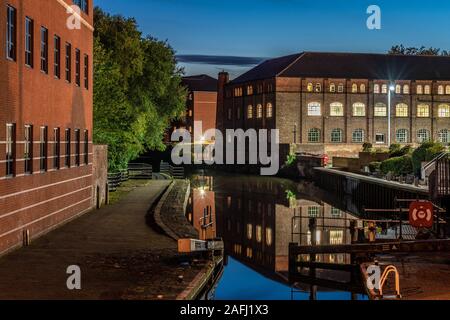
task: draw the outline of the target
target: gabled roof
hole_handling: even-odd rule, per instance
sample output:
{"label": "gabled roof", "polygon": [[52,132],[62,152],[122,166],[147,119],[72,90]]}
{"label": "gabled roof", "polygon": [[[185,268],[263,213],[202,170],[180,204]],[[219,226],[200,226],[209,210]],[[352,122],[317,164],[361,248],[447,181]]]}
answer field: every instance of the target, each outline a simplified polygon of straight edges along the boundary
{"label": "gabled roof", "polygon": [[239,83],[276,77],[346,78],[365,79],[408,80],[450,80],[450,57],[434,56],[414,56],[381,54],[305,52],[301,54],[293,55],[266,61],[253,69],[234,80],[232,83]]}
{"label": "gabled roof", "polygon": [[218,88],[218,80],[211,77],[207,75],[201,74],[203,75],[197,75],[193,76],[185,77],[182,78],[182,83],[191,91],[217,92]]}
{"label": "gabled roof", "polygon": [[257,80],[261,80],[275,77],[276,76],[300,57],[303,54],[299,53],[301,54],[296,54],[282,57],[273,59],[267,60],[230,82],[232,83],[240,83]]}

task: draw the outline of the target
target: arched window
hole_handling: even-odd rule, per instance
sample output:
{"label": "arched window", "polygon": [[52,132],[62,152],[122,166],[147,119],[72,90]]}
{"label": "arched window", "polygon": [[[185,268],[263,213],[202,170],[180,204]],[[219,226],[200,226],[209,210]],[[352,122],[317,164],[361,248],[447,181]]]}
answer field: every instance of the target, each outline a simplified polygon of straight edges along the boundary
{"label": "arched window", "polygon": [[336,91],[336,87],[334,83],[332,83],[331,82],[330,87],[329,89],[331,93],[337,92]]}
{"label": "arched window", "polygon": [[408,94],[410,93],[410,89],[409,85],[404,85],[403,88],[403,94]]}
{"label": "arched window", "polygon": [[445,88],[445,93],[446,95],[450,95],[450,85],[447,85]]}
{"label": "arched window", "polygon": [[333,129],[331,133],[331,142],[334,143],[342,143],[343,141],[343,133],[342,129]]}
{"label": "arched window", "polygon": [[376,103],[375,105],[374,112],[374,116],[377,117],[386,117],[387,115],[387,108],[386,104],[382,103]]}
{"label": "arched window", "polygon": [[307,86],[307,90],[308,92],[312,92],[313,90],[313,84],[312,83],[308,83]]}
{"label": "arched window", "polygon": [[438,93],[439,95],[443,95],[444,93],[444,86],[443,85],[439,85],[438,88]]}
{"label": "arched window", "polygon": [[387,94],[388,92],[388,86],[385,84],[383,84],[382,87],[382,92],[383,94]]}
{"label": "arched window", "polygon": [[438,116],[441,118],[450,118],[450,106],[446,104],[440,104],[438,108]]}
{"label": "arched window", "polygon": [[266,110],[266,117],[268,118],[272,118],[273,116],[273,107],[271,103],[267,103]]}
{"label": "arched window", "polygon": [[409,113],[408,110],[408,105],[403,103],[400,103],[396,105],[396,116],[399,117],[408,117]]}
{"label": "arched window", "polygon": [[248,240],[251,240],[253,236],[253,228],[252,224],[247,224],[247,236]]}
{"label": "arched window", "polygon": [[260,104],[258,104],[257,107],[257,118],[260,119],[263,117],[263,106]]}
{"label": "arched window", "polygon": [[417,117],[423,118],[427,118],[430,117],[430,109],[429,105],[425,104],[419,104],[417,107]]}
{"label": "arched window", "polygon": [[310,129],[308,133],[308,142],[311,143],[316,143],[320,142],[321,134],[320,130],[316,128],[312,128],[314,129]]}
{"label": "arched window", "polygon": [[419,143],[427,142],[430,141],[430,131],[429,131],[426,129],[419,129],[417,133],[417,139]]}
{"label": "arched window", "polygon": [[398,143],[408,143],[408,130],[406,129],[398,129],[396,133],[396,139]]}
{"label": "arched window", "polygon": [[258,243],[261,243],[262,241],[262,227],[259,225],[257,225],[256,228],[256,239]]}
{"label": "arched window", "polygon": [[361,93],[365,93],[366,89],[366,85],[365,84],[361,84],[360,87],[360,91]]}
{"label": "arched window", "polygon": [[358,87],[356,83],[355,83],[353,84],[352,85],[352,93],[357,93],[358,91]]}
{"label": "arched window", "polygon": [[344,85],[341,83],[339,83],[338,87],[338,91],[339,93],[343,93],[344,91]]}
{"label": "arched window", "polygon": [[431,94],[431,86],[429,85],[425,85],[424,90],[424,94],[429,95]]}
{"label": "arched window", "polygon": [[250,104],[247,108],[247,119],[252,119],[253,117],[253,106],[251,105]]}
{"label": "arched window", "polygon": [[416,90],[417,95],[422,95],[423,93],[423,86],[421,85],[417,85]]}
{"label": "arched window", "polygon": [[380,92],[380,85],[379,84],[375,84],[374,87],[374,92],[375,94],[379,94]]}
{"label": "arched window", "polygon": [[321,116],[321,104],[317,102],[312,102],[308,104],[308,116]]}
{"label": "arched window", "polygon": [[364,142],[364,130],[362,129],[357,129],[353,131],[352,138],[353,143],[360,143]]}
{"label": "arched window", "polygon": [[397,84],[395,87],[395,93],[397,94],[401,94],[401,85]]}
{"label": "arched window", "polygon": [[366,116],[366,111],[365,104],[363,103],[354,103],[353,106],[353,116],[357,117],[361,117]]}
{"label": "arched window", "polygon": [[320,83],[316,83],[315,90],[315,92],[321,92],[322,90],[322,85]]}
{"label": "arched window", "polygon": [[439,131],[438,136],[439,142],[446,144],[450,143],[450,131],[447,129],[443,129]]}
{"label": "arched window", "polygon": [[342,103],[338,102],[335,102],[330,104],[330,116],[344,116],[344,108]]}
{"label": "arched window", "polygon": [[316,206],[312,206],[308,207],[308,217],[311,218],[318,218],[320,215],[320,207]]}
{"label": "arched window", "polygon": [[248,87],[247,85],[247,95],[253,95],[253,86],[249,85]]}
{"label": "arched window", "polygon": [[272,245],[273,241],[273,233],[271,228],[266,228],[266,245],[270,247]]}

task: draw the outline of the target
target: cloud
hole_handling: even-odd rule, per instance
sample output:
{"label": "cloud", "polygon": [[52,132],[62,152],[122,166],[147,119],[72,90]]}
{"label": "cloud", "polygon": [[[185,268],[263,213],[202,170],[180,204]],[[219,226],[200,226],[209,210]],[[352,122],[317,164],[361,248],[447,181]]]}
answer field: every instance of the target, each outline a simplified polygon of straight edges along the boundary
{"label": "cloud", "polygon": [[235,66],[248,67],[257,65],[267,59],[266,58],[258,57],[250,57],[228,56],[202,55],[177,55],[176,57],[179,63],[203,64],[210,65]]}

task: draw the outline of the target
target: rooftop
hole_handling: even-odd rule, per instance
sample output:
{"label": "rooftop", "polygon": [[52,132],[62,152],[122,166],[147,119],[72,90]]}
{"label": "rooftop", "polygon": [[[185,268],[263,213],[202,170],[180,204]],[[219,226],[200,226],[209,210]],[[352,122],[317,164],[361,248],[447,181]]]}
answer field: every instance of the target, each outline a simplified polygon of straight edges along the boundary
{"label": "rooftop", "polygon": [[335,78],[402,80],[450,80],[450,57],[440,56],[422,56],[400,55],[380,54],[346,53],[304,52],[296,54],[273,59],[265,61],[259,65],[235,79],[230,83],[235,84],[277,77]]}
{"label": "rooftop", "polygon": [[201,74],[203,75],[196,75],[182,78],[182,83],[191,91],[217,92],[218,88],[218,83],[217,79],[215,79],[207,75]]}

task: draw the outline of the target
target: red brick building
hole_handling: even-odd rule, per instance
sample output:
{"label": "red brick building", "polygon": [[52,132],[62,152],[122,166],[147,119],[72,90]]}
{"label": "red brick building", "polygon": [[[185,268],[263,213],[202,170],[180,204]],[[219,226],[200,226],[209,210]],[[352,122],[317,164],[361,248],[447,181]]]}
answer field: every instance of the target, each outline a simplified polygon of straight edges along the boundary
{"label": "red brick building", "polygon": [[[394,143],[416,145],[426,140],[435,140],[446,144],[450,144],[450,58],[434,56],[407,56],[374,54],[305,52],[266,61],[230,82],[226,73],[219,74],[218,126],[221,130],[238,128],[249,129],[280,129],[280,143],[297,151],[334,156],[356,155],[365,142],[371,143],[376,147],[388,147],[389,142]],[[390,86],[393,90],[389,96]]]}
{"label": "red brick building", "polygon": [[[217,95],[218,83],[216,79],[206,75],[198,75],[194,76],[184,77],[182,80],[183,85],[188,89],[188,97],[186,103],[186,114],[180,121],[173,123],[170,134],[175,129],[187,129],[192,135],[195,143],[204,142],[202,138],[204,133],[208,130],[216,128]],[[202,130],[195,127],[195,122],[202,122]],[[195,130],[197,129],[199,133],[194,137]]]}
{"label": "red brick building", "polygon": [[[86,212],[92,208],[94,195],[92,165],[93,154],[92,139],[92,104],[93,4],[91,0],[0,0],[0,147],[0,254],[21,244],[27,237],[34,238],[77,216]],[[72,12],[69,7],[78,4],[80,14]]]}

